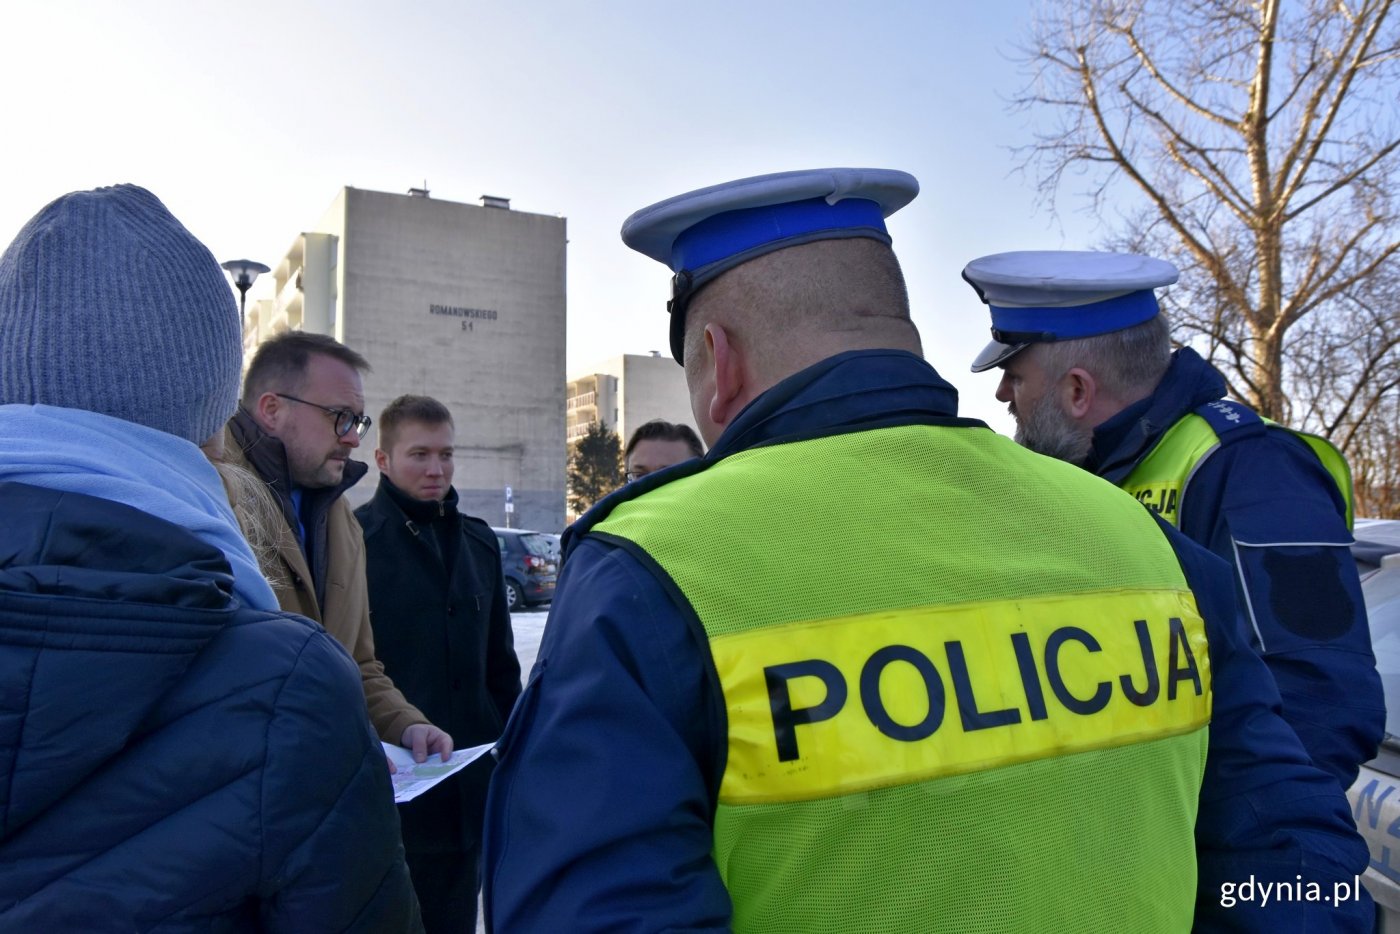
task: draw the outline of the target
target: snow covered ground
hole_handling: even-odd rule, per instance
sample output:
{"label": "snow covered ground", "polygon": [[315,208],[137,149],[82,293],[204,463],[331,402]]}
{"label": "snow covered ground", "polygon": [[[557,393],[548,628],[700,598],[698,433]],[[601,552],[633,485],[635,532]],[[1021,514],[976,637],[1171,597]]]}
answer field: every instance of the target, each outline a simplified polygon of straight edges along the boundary
{"label": "snow covered ground", "polygon": [[516,652],[521,665],[522,683],[526,682],[535,660],[543,630],[549,612],[549,605],[543,605],[516,612],[511,615],[512,627],[514,635]]}

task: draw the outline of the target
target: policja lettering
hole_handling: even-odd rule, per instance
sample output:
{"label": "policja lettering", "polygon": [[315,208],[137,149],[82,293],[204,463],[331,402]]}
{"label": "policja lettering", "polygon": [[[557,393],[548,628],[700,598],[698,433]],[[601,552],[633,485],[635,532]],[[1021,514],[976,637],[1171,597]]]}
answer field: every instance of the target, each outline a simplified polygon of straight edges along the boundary
{"label": "policja lettering", "polygon": [[[945,685],[931,658],[909,645],[890,645],[876,650],[861,668],[860,701],[870,723],[883,734],[900,742],[917,742],[934,735],[942,724],[946,707]],[[849,688],[837,667],[819,658],[765,667],[764,673],[769,693],[775,744],[780,762],[799,758],[796,726],[831,719],[845,706]],[[1066,642],[1074,641],[1094,653],[1103,649],[1090,633],[1078,627],[1063,627],[1052,632],[1043,649],[1043,669],[1055,697],[1066,710],[1084,716],[1096,715],[1107,706],[1112,692],[1111,681],[1097,682],[1091,695],[1081,699],[1070,690],[1060,669],[1060,652]],[[964,733],[1022,723],[1021,710],[1014,706],[986,712],[979,709],[961,642],[949,640],[944,647]],[[880,690],[882,674],[896,660],[909,664],[919,675],[928,698],[928,713],[916,723],[902,725],[889,713]],[[1175,700],[1179,683],[1189,681],[1196,696],[1203,694],[1202,680],[1181,619],[1172,616],[1169,622],[1168,700]],[[1134,621],[1145,688],[1137,691],[1132,674],[1118,676],[1121,692],[1133,704],[1146,707],[1158,701],[1161,679],[1146,619]],[[1030,720],[1046,720],[1049,716],[1027,634],[1019,632],[1010,635]],[[819,705],[794,709],[788,687],[789,680],[811,676],[822,680],[826,693]]]}
{"label": "policja lettering", "polygon": [[1152,486],[1129,491],[1135,498],[1152,512],[1165,516],[1174,515],[1177,509],[1180,490],[1179,484],[1169,486]]}
{"label": "policja lettering", "polygon": [[731,709],[731,761],[720,793],[723,800],[791,800],[973,771],[1049,756],[1163,738],[1199,728],[1210,719],[1210,671],[1204,629],[1189,594],[1166,592],[1085,595],[1001,604],[922,608],[750,632],[714,640],[716,663]]}

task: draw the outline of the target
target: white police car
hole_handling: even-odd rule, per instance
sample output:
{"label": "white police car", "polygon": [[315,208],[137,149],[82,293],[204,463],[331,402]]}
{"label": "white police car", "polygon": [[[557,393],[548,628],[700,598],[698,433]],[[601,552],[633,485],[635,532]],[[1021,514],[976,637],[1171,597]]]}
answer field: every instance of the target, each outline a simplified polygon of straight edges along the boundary
{"label": "white police car", "polygon": [[1374,651],[1385,692],[1387,708],[1386,734],[1378,757],[1363,766],[1348,794],[1356,824],[1367,842],[1371,859],[1363,881],[1381,909],[1380,931],[1400,931],[1400,520],[1361,520],[1357,520],[1353,553],[1360,568]]}

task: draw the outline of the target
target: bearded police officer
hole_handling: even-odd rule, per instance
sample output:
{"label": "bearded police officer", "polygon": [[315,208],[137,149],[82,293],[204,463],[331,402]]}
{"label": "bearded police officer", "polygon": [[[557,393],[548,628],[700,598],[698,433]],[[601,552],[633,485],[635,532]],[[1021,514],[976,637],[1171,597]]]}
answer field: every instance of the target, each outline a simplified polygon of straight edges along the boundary
{"label": "bearded police officer", "polygon": [[997,394],[1017,419],[1017,440],[1036,451],[1074,463],[1118,485],[1191,538],[1234,565],[1241,607],[1248,618],[1251,641],[1275,677],[1283,702],[1282,712],[1315,762],[1349,788],[1361,764],[1374,756],[1384,731],[1385,707],[1355,563],[1349,554],[1352,484],[1346,462],[1329,442],[1272,424],[1242,404],[1227,400],[1224,377],[1188,346],[1172,352],[1169,325],[1153,290],[1177,282],[1178,270],[1168,262],[1132,254],[1027,251],[992,255],[969,262],[963,275],[991,309],[994,340],[973,365],[974,373],[1000,366],[1003,375]]}
{"label": "bearded police officer", "polygon": [[1222,884],[1242,880],[1350,886],[1367,861],[1339,788],[1309,760],[1274,708],[1278,695],[1236,623],[1228,576],[1218,560],[1162,526],[1131,497],[1068,465],[1037,456],[956,413],[956,391],[925,362],[884,219],[914,198],[918,183],[901,171],[830,169],[749,178],[681,195],[637,212],[623,225],[623,241],[674,270],[670,345],[685,374],[708,455],[632,483],[598,505],[566,534],[567,561],[535,669],[502,739],[488,807],[486,901],[497,931],[825,931],[1184,930],[1196,923],[1367,929],[1372,907],[1367,897],[1221,913]]}

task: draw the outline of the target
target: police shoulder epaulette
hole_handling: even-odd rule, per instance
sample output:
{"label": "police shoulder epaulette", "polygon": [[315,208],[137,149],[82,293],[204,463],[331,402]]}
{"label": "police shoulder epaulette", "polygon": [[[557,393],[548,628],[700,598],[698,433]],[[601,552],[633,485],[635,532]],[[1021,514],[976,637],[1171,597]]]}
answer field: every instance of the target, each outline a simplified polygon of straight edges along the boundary
{"label": "police shoulder epaulette", "polygon": [[1195,409],[1195,413],[1207,422],[1224,445],[1259,433],[1266,429],[1266,423],[1253,409],[1236,402],[1222,399],[1203,404]]}

